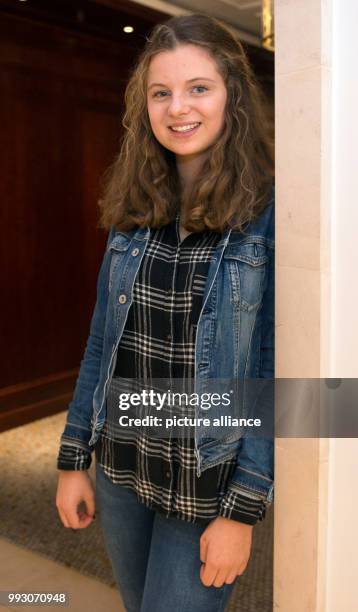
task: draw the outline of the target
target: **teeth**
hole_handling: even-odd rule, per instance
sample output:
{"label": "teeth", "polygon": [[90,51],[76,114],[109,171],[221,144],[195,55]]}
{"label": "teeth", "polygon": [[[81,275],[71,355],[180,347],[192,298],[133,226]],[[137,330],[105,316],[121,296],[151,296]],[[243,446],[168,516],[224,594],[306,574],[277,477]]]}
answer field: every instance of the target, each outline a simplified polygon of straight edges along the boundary
{"label": "teeth", "polygon": [[171,127],[172,130],[180,132],[185,132],[190,130],[199,125],[199,123],[192,123],[194,124],[189,124],[185,126],[175,127]]}

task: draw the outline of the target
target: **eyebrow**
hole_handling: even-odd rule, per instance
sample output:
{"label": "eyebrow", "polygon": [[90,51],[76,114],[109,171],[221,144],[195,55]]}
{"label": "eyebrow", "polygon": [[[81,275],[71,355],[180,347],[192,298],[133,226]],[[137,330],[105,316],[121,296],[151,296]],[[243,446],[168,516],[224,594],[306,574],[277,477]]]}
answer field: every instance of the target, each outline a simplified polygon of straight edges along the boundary
{"label": "eyebrow", "polygon": [[[207,77],[195,77],[185,82],[190,83],[198,80],[202,81],[206,81],[215,82],[214,79],[211,79]],[[168,86],[162,83],[151,83],[153,84],[149,85],[148,90],[152,88],[153,87],[158,86],[162,87],[166,87]]]}

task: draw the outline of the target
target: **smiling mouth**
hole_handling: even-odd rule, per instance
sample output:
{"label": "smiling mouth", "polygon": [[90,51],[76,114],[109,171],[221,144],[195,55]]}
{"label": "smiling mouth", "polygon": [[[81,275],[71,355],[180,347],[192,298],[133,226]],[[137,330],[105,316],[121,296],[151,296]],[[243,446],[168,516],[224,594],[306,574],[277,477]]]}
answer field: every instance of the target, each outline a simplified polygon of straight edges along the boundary
{"label": "smiling mouth", "polygon": [[177,133],[185,133],[190,132],[194,130],[202,124],[199,122],[194,122],[196,123],[191,123],[186,125],[173,127],[174,126],[169,126],[169,129]]}

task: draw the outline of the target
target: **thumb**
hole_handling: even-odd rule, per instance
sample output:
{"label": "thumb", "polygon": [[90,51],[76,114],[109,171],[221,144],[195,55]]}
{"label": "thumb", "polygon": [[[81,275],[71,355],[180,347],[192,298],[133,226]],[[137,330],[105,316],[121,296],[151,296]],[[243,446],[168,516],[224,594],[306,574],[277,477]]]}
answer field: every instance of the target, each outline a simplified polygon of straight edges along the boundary
{"label": "thumb", "polygon": [[205,563],[206,561],[207,549],[207,543],[206,538],[201,538],[200,541],[200,559],[202,563]]}
{"label": "thumb", "polygon": [[86,512],[88,516],[93,517],[95,513],[95,498],[93,492],[93,491],[86,493],[83,499],[84,502],[86,507]]}
{"label": "thumb", "polygon": [[203,563],[200,568],[200,579],[202,583],[203,581],[203,577],[205,569],[205,565]]}

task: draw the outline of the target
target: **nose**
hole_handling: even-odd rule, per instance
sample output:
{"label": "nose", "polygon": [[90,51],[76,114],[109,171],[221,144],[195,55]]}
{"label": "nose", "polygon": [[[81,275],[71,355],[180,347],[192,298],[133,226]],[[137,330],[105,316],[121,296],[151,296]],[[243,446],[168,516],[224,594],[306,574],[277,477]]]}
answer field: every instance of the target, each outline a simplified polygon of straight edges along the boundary
{"label": "nose", "polygon": [[191,111],[190,106],[184,96],[177,94],[172,94],[168,110],[169,115],[173,116],[186,115]]}

